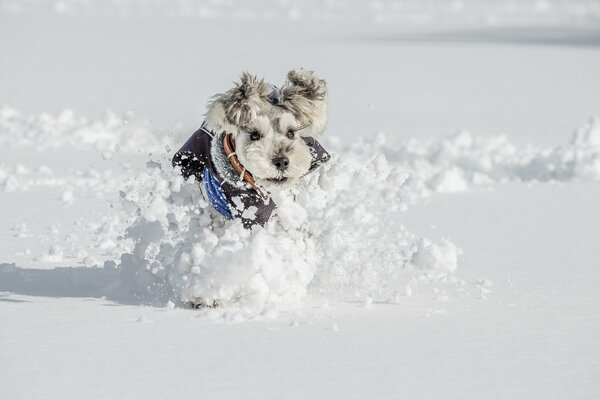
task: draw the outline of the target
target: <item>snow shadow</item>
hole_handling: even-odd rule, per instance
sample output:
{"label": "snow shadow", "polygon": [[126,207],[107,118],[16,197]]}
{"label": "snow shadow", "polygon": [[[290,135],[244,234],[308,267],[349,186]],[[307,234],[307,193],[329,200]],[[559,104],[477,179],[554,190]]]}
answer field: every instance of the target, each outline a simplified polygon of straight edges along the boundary
{"label": "snow shadow", "polygon": [[[5,292],[30,296],[66,298],[64,297],[81,298],[102,298],[125,305],[162,305],[166,304],[167,291],[161,290],[159,285],[150,288],[138,280],[128,279],[122,270],[116,268],[62,267],[51,269],[38,269],[20,268],[13,264],[0,264],[0,292]],[[13,301],[15,300],[0,297],[0,301]],[[131,285],[135,281],[139,285]]]}

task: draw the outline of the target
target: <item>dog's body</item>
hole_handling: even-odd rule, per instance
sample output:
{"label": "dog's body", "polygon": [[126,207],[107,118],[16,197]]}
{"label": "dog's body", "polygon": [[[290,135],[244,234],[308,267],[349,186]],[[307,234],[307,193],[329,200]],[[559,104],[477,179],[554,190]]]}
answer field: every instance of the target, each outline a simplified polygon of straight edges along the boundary
{"label": "dog's body", "polygon": [[326,120],[326,83],[312,73],[302,70],[289,71],[287,83],[280,89],[248,74],[243,74],[240,83],[226,93],[217,95],[209,105],[204,123],[174,156],[173,165],[179,167],[186,178],[193,175],[202,185],[204,194],[218,212],[228,219],[240,218],[246,228],[266,224],[276,206],[268,193],[268,189],[278,186],[291,186],[299,179],[329,159],[329,155],[312,136],[324,132]]}

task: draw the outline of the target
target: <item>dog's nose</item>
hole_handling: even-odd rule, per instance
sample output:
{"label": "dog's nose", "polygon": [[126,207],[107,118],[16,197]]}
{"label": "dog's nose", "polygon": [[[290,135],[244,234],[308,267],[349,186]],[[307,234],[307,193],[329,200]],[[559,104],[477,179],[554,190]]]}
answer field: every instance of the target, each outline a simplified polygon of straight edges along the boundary
{"label": "dog's nose", "polygon": [[289,165],[289,159],[283,156],[279,156],[272,159],[272,162],[278,170],[282,171],[286,170]]}

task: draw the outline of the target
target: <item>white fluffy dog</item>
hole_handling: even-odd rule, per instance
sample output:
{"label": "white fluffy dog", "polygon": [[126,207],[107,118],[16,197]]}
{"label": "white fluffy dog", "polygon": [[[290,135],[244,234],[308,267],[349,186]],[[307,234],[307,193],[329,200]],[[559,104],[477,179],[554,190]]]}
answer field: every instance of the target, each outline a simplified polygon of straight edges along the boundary
{"label": "white fluffy dog", "polygon": [[267,191],[275,186],[288,186],[329,159],[329,155],[311,135],[319,135],[325,130],[327,107],[327,92],[326,83],[312,72],[300,69],[289,72],[285,83],[280,89],[248,73],[244,73],[233,88],[224,93],[214,96],[208,106],[204,124],[175,155],[173,165],[180,167],[185,177],[193,175],[202,183],[204,193],[215,209],[227,219],[241,218],[244,226],[264,225],[276,207]]}

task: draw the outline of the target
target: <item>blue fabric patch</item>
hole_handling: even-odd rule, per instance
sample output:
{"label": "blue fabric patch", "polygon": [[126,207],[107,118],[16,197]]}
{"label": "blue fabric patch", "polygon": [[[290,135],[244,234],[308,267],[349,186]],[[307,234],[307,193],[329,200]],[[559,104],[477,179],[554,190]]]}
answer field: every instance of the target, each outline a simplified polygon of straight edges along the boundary
{"label": "blue fabric patch", "polygon": [[205,167],[203,171],[203,184],[209,200],[212,205],[217,211],[228,219],[233,219],[233,216],[229,207],[229,202],[219,182],[210,170],[210,169]]}

